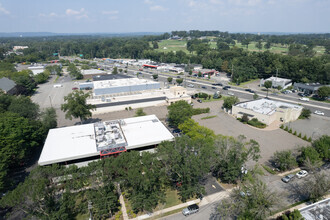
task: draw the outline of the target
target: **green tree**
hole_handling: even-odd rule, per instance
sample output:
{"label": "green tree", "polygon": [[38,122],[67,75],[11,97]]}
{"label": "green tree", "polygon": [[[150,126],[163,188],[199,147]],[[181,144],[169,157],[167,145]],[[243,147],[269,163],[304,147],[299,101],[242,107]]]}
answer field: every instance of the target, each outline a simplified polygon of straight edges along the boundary
{"label": "green tree", "polygon": [[85,64],[84,63],[81,67],[81,69],[86,70],[90,69],[89,65]]}
{"label": "green tree", "polygon": [[230,48],[228,44],[224,42],[217,42],[217,47],[219,51],[229,50]]}
{"label": "green tree", "polygon": [[234,96],[229,96],[231,97],[225,97],[224,99],[223,108],[228,109],[232,109],[232,106],[237,103],[239,102],[239,101],[238,97]]}
{"label": "green tree", "polygon": [[311,111],[309,109],[305,108],[303,108],[301,113],[299,117],[299,119],[309,119],[311,115]]}
{"label": "green tree", "polygon": [[300,212],[298,212],[300,211],[296,209],[295,208],[293,212],[286,213],[288,212],[284,213],[281,217],[281,220],[304,220],[304,219]]}
{"label": "green tree", "polygon": [[193,114],[193,110],[192,106],[185,101],[184,100],[180,100],[180,101],[173,103],[169,106],[167,107],[168,111],[168,119],[170,124],[177,127],[178,125],[191,118]]}
{"label": "green tree", "polygon": [[168,83],[171,83],[173,79],[172,77],[168,77],[167,79]]}
{"label": "green tree", "polygon": [[152,43],[153,45],[153,49],[158,49],[159,47],[159,46],[157,41],[153,41]]}
{"label": "green tree", "polygon": [[269,50],[271,48],[271,44],[268,40],[265,45],[264,44],[265,49]]}
{"label": "green tree", "polygon": [[329,161],[330,155],[330,148],[329,150],[330,142],[330,136],[326,135],[323,135],[318,139],[313,142],[313,146],[319,154],[320,158],[321,158],[326,161]]}
{"label": "green tree", "polygon": [[136,110],[135,117],[144,116],[147,114],[143,111],[143,108],[139,108]]}
{"label": "green tree", "polygon": [[264,86],[267,90],[267,98],[268,96],[269,88],[273,87],[272,86],[272,81],[266,81],[265,83],[264,81]]}
{"label": "green tree", "polygon": [[157,80],[158,78],[158,74],[154,74],[152,75],[154,80]]}
{"label": "green tree", "polygon": [[[274,207],[279,204],[279,199],[277,194],[268,189],[265,183],[258,179],[249,183],[244,182],[239,189],[234,189],[229,198],[221,200],[221,201],[217,209],[218,215],[221,219],[250,219],[261,220],[265,219],[272,214]],[[243,197],[242,192],[245,192],[244,196]]]}
{"label": "green tree", "polygon": [[121,74],[123,71],[123,69],[120,68],[119,71]]}
{"label": "green tree", "polygon": [[67,69],[71,77],[73,77],[77,79],[82,79],[83,77],[83,76],[80,71],[76,66],[75,64],[71,63],[70,63]]}
{"label": "green tree", "polygon": [[254,93],[253,98],[255,100],[259,98],[258,94],[256,93]]}
{"label": "green tree", "polygon": [[224,182],[229,183],[234,183],[242,177],[242,168],[248,160],[252,160],[257,161],[260,157],[260,148],[258,143],[254,140],[246,141],[246,138],[244,136],[240,136],[236,139],[232,137],[219,136],[215,140],[215,149],[216,147],[215,157],[212,168],[214,174],[218,177]]}
{"label": "green tree", "polygon": [[300,149],[301,154],[299,155],[298,160],[299,164],[303,165],[307,159],[309,160],[311,164],[315,164],[320,162],[321,161],[319,153],[318,153],[314,147],[310,146],[306,147],[304,147]]}
{"label": "green tree", "polygon": [[118,70],[117,67],[114,67],[112,73],[113,74],[118,74]]}
{"label": "green tree", "polygon": [[72,117],[76,118],[80,118],[80,121],[86,120],[87,118],[92,116],[91,110],[93,110],[97,107],[93,106],[95,105],[87,104],[86,99],[92,94],[90,93],[85,93],[81,90],[77,90],[72,93],[71,93],[64,97],[64,99],[65,103],[61,105],[61,110],[65,112],[66,112],[65,117],[66,118],[72,120]]}
{"label": "green tree", "polygon": [[178,126],[178,128],[183,131],[182,132],[188,136],[193,140],[197,140],[212,141],[215,136],[214,132],[211,130],[203,126],[201,126],[196,122],[192,119],[188,119]]}
{"label": "green tree", "polygon": [[183,79],[181,78],[177,78],[179,79],[176,79],[177,84],[180,85],[183,81]]}
{"label": "green tree", "polygon": [[259,40],[255,45],[257,49],[258,47],[259,51],[263,48],[263,46],[261,40]]}
{"label": "green tree", "polygon": [[312,177],[307,180],[303,186],[304,192],[308,194],[308,198],[313,202],[315,202],[321,199],[330,192],[330,180],[328,176],[324,173],[318,172],[315,173],[311,175]]}
{"label": "green tree", "polygon": [[41,113],[41,121],[46,131],[50,130],[48,129],[56,128],[57,126],[57,118],[56,111],[55,109],[51,107],[52,108],[46,108],[44,112]]}
{"label": "green tree", "polygon": [[330,96],[330,87],[328,86],[323,86],[321,87],[317,90],[317,92],[318,96],[322,99],[325,99]]}
{"label": "green tree", "polygon": [[37,119],[39,115],[39,107],[37,104],[33,103],[29,97],[23,96],[19,96],[12,99],[11,103],[8,108],[8,111],[19,114],[20,116],[31,119]]}
{"label": "green tree", "polygon": [[274,161],[275,166],[281,170],[282,171],[289,170],[297,166],[296,158],[295,158],[290,150],[285,150],[283,151],[276,151],[273,156],[272,160]]}
{"label": "green tree", "polygon": [[181,137],[176,138],[174,142],[164,142],[159,145],[157,149],[157,154],[159,158],[161,158],[162,165],[165,169],[165,172],[170,182],[177,187],[180,196],[182,201],[186,201],[190,198],[198,196],[204,193],[204,188],[201,184],[201,179],[205,178],[210,169],[210,159],[212,156],[214,151],[213,145],[208,142],[203,141],[198,139],[194,140],[185,135]]}
{"label": "green tree", "polygon": [[189,70],[188,74],[191,76],[192,74],[192,70]]}
{"label": "green tree", "polygon": [[45,83],[48,79],[50,75],[50,72],[47,70],[46,70],[43,72],[38,74],[33,77],[35,82],[38,84]]}

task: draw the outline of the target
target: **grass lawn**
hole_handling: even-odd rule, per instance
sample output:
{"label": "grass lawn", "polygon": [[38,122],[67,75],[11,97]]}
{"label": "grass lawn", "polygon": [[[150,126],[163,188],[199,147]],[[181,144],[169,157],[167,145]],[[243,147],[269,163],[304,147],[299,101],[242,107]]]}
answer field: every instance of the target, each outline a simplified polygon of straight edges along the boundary
{"label": "grass lawn", "polygon": [[205,101],[204,98],[197,98],[200,99],[202,100],[202,102],[206,102],[219,101],[223,99],[223,95],[221,98],[215,99],[214,100],[213,96],[212,94],[210,99],[207,98]]}
{"label": "grass lawn", "polygon": [[213,116],[209,116],[201,118],[201,120],[204,120],[214,118],[218,116],[214,115]]}
{"label": "grass lawn", "polygon": [[88,220],[90,216],[89,217],[89,213],[85,213],[87,214],[78,214],[75,219],[78,220]]}
{"label": "grass lawn", "polygon": [[166,192],[165,204],[164,209],[167,208],[177,205],[182,203],[177,192],[177,190],[168,189]]}
{"label": "grass lawn", "polygon": [[330,103],[330,101],[328,100],[320,100],[313,97],[311,97],[309,98],[315,101],[327,103]]}
{"label": "grass lawn", "polygon": [[[162,52],[178,51],[182,51],[186,53],[190,53],[189,52],[186,47],[187,43],[187,41],[185,40],[163,40],[159,42],[158,41],[159,49],[158,47],[157,51]],[[164,49],[165,48],[167,49]]]}

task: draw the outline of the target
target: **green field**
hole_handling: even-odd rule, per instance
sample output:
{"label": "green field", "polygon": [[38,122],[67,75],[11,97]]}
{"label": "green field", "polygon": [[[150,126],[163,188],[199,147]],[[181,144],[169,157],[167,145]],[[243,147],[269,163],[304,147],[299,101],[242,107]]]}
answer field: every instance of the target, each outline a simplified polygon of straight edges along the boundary
{"label": "green field", "polygon": [[188,53],[190,52],[186,49],[187,41],[185,40],[163,40],[159,42],[158,41],[159,49],[156,50],[161,52],[180,51],[185,51],[183,52]]}
{"label": "green field", "polygon": [[[163,40],[159,42],[158,41],[159,49],[156,50],[162,52],[167,52],[174,51],[172,52],[181,51],[185,51],[183,52],[188,53],[190,52],[186,49],[187,41],[188,40]],[[270,52],[278,54],[287,54],[288,52],[288,45],[274,44],[273,43],[271,47],[269,50]],[[264,47],[260,50],[255,46],[257,42],[251,42],[248,47],[248,48],[240,43],[236,43],[235,47],[246,49],[251,52],[263,52],[267,50]],[[316,53],[316,55],[323,55],[326,49],[322,46],[317,46],[313,49]],[[211,41],[209,42],[210,48],[215,49],[217,48],[217,44],[216,41]],[[265,45],[265,42],[263,42],[263,45]],[[150,44],[152,47],[151,43]]]}

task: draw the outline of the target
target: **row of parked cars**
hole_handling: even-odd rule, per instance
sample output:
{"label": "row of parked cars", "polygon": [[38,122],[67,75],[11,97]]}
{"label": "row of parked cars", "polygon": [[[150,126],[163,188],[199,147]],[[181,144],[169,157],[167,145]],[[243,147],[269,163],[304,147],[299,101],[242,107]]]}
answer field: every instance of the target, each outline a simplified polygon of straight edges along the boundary
{"label": "row of parked cars", "polygon": [[295,176],[300,179],[301,178],[306,177],[308,174],[309,173],[305,170],[300,170],[298,173],[294,174],[290,174],[282,178],[281,180],[286,183],[290,182]]}

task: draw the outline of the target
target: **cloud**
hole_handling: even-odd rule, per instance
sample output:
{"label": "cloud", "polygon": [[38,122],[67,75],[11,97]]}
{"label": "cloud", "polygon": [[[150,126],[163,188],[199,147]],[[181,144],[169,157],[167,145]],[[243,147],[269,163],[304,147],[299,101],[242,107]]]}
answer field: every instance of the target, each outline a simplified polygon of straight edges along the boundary
{"label": "cloud", "polygon": [[231,3],[237,6],[254,6],[262,2],[261,0],[229,0],[229,3]]}
{"label": "cloud", "polygon": [[153,11],[165,11],[168,9],[163,7],[164,6],[157,5],[153,5],[155,6],[150,6],[150,10]]}
{"label": "cloud", "polygon": [[67,9],[65,14],[68,16],[72,16],[78,19],[84,18],[88,18],[88,16],[84,8],[81,8],[80,11],[78,11],[71,9]]}
{"label": "cloud", "polygon": [[0,4],[0,14],[2,14],[9,15],[10,13],[10,11],[9,11],[3,7],[1,3]]}
{"label": "cloud", "polygon": [[189,0],[188,2],[188,6],[191,7],[193,7],[197,5],[197,2],[193,0]]}
{"label": "cloud", "polygon": [[39,14],[39,17],[59,17],[59,15],[54,12],[50,12],[52,13],[46,14],[43,13]]}
{"label": "cloud", "polygon": [[147,4],[153,4],[153,1],[149,0],[144,0],[144,3]]}
{"label": "cloud", "polygon": [[210,3],[213,4],[219,4],[217,5],[222,4],[223,4],[223,1],[219,0],[210,0]]}
{"label": "cloud", "polygon": [[114,15],[119,14],[119,11],[115,10],[113,11],[102,11],[102,14],[107,15]]}

